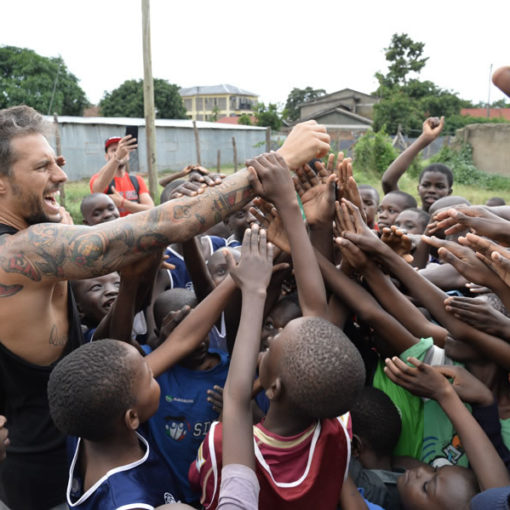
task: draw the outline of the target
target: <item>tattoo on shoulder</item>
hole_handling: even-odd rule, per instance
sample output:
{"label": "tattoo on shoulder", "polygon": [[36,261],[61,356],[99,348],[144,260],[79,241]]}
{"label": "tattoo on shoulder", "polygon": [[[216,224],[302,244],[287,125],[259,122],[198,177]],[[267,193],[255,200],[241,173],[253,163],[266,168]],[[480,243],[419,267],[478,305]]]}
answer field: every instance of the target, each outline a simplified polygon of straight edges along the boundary
{"label": "tattoo on shoulder", "polygon": [[23,289],[23,286],[18,284],[12,285],[8,285],[0,284],[0,298],[4,297],[8,297],[12,296],[16,294]]}
{"label": "tattoo on shoulder", "polygon": [[34,281],[41,281],[41,276],[40,271],[30,262],[23,252],[13,254],[9,257],[4,257],[0,256],[0,267],[7,273],[15,273],[20,274]]}

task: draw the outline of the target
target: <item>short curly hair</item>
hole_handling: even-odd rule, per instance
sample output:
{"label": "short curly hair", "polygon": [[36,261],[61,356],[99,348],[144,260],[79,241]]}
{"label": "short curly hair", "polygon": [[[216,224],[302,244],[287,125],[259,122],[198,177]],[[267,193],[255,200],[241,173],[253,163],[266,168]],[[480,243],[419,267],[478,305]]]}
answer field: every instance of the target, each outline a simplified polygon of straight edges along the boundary
{"label": "short curly hair", "polygon": [[0,110],[0,175],[11,176],[11,166],[16,162],[15,155],[11,148],[11,140],[17,136],[33,134],[41,134],[45,136],[50,132],[50,124],[45,120],[43,116],[34,109],[25,105],[20,105]]}
{"label": "short curly hair", "polygon": [[365,387],[350,410],[352,422],[352,427],[353,433],[359,436],[377,455],[391,455],[398,441],[401,431],[401,417],[397,408],[389,397],[381,390],[371,387]]}
{"label": "short curly hair", "polygon": [[422,179],[426,173],[440,173],[446,176],[447,182],[450,189],[453,185],[454,178],[452,170],[446,165],[441,163],[435,163],[430,165],[429,165],[423,169],[419,175],[418,183],[421,183]]}
{"label": "short curly hair", "polygon": [[365,379],[365,368],[359,352],[342,330],[325,319],[317,317],[302,317],[288,323],[293,329],[293,336],[282,345],[283,350],[280,362],[280,374],[286,394],[293,405],[304,414],[317,419],[340,416],[349,410],[363,386]]}
{"label": "short curly hair", "polygon": [[52,418],[57,428],[65,434],[80,437],[92,441],[100,441],[113,436],[116,428],[126,411],[134,404],[133,383],[136,374],[132,363],[128,359],[131,347],[123,342],[109,339],[105,339],[83,345],[62,359],[51,372],[47,388],[50,412]]}

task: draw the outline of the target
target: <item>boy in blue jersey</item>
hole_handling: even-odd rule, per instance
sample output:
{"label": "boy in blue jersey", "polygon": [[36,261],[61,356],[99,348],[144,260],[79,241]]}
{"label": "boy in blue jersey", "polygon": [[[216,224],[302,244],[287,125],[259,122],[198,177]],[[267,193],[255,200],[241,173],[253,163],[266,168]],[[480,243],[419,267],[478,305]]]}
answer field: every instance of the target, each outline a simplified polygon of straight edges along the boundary
{"label": "boy in blue jersey", "polygon": [[135,348],[123,342],[108,339],[83,345],[61,360],[52,372],[48,384],[48,396],[51,415],[58,429],[67,435],[76,437],[66,496],[69,508],[84,510],[113,510],[128,504],[130,508],[153,508],[158,505],[175,501],[173,494],[175,487],[171,474],[166,466],[152,450],[147,441],[136,429],[157,411],[160,389],[148,364]]}
{"label": "boy in blue jersey", "polygon": [[[190,489],[188,478],[188,469],[209,429],[212,422],[218,419],[218,412],[208,401],[208,391],[215,386],[223,387],[227,376],[229,363],[228,356],[224,351],[209,348],[209,340],[206,333],[198,347],[185,357],[171,364],[167,364],[167,368],[157,379],[161,388],[160,402],[158,411],[148,422],[151,437],[160,454],[169,466],[178,482],[177,496],[182,500],[191,503],[198,502],[200,495]],[[169,330],[177,324],[187,329],[196,329],[196,317],[193,313],[189,314],[190,308],[196,305],[196,299],[193,292],[185,289],[172,289],[160,295],[154,304],[154,315],[160,341],[164,341],[167,337],[169,345],[178,338],[175,329],[168,337]],[[206,316],[202,316],[201,321],[202,326],[208,324],[211,329],[221,311],[216,303],[214,309],[205,304]],[[215,290],[209,296],[215,301]],[[204,308],[203,302],[195,309]],[[150,352],[150,347],[144,346],[145,351]]]}

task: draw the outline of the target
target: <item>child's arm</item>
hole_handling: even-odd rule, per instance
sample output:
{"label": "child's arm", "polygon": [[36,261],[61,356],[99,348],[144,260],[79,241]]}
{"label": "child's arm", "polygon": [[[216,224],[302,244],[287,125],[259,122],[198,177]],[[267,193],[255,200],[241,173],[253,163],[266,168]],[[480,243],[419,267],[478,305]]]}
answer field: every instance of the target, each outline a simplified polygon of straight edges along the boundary
{"label": "child's arm", "polygon": [[433,337],[435,344],[443,347],[448,332],[443,328],[430,322],[424,316],[409,299],[408,299],[398,290],[389,277],[385,275],[373,261],[369,260],[363,252],[356,246],[345,239],[337,238],[336,242],[339,244],[343,254],[350,262],[353,267],[361,271],[372,292],[382,306],[410,332],[414,336],[420,338]]}
{"label": "child's arm", "polygon": [[385,194],[390,192],[399,190],[398,181],[408,168],[419,152],[435,140],[440,134],[444,125],[444,116],[440,119],[436,118],[429,118],[424,121],[422,133],[408,148],[403,151],[391,165],[387,168],[382,177],[382,187]]}
{"label": "child's arm", "polygon": [[223,393],[223,465],[232,464],[243,464],[255,470],[255,459],[253,445],[251,395],[260,344],[260,334],[267,286],[271,278],[273,250],[272,245],[266,243],[266,233],[255,225],[251,229],[247,229],[244,235],[240,263],[236,266],[230,253],[227,258],[231,276],[241,289],[242,295],[242,305],[241,318],[233,350],[231,363]]}
{"label": "child's arm", "polygon": [[190,313],[172,332],[164,342],[156,349],[147,355],[146,360],[156,377],[167,370],[200,345],[209,332],[234,291],[237,287],[231,277],[227,276],[223,282],[217,287],[201,302]]}
{"label": "child's arm", "polygon": [[369,324],[388,345],[390,351],[399,354],[418,342],[419,340],[408,331],[394,318],[382,309],[373,296],[353,280],[337,269],[334,265],[318,252],[315,253],[320,266],[324,279],[334,294],[352,310],[356,313],[358,319]]}
{"label": "child's arm", "polygon": [[433,221],[436,222],[436,228],[445,229],[447,235],[463,232],[468,229],[472,229],[479,235],[488,237],[496,241],[506,243],[510,243],[510,222],[505,218],[498,215],[490,208],[483,206],[468,206],[462,205],[439,212],[434,216]]}
{"label": "child's arm", "polygon": [[326,294],[319,267],[303,221],[301,215],[289,170],[283,158],[276,153],[268,153],[260,156],[248,162],[250,166],[250,181],[257,194],[264,196],[275,204],[285,228],[290,246],[298,291],[299,300],[303,316],[317,316],[327,318],[327,305]]}
{"label": "child's arm", "polygon": [[[378,239],[365,233],[359,233],[345,232],[344,237],[356,244],[364,251],[371,254],[384,263],[391,273],[404,283],[411,295],[425,306],[440,324],[447,328],[454,338],[467,341],[486,356],[505,368],[510,368],[510,346],[500,339],[486,334],[457,319],[444,309],[444,302],[448,295],[420,275],[388,247]],[[348,204],[349,208],[354,211],[354,205]]]}
{"label": "child's arm", "polygon": [[407,360],[415,366],[410,366],[397,358],[386,360],[385,372],[392,381],[417,395],[435,399],[447,415],[460,438],[464,449],[482,490],[510,485],[510,476],[504,464],[487,436],[460,399],[453,387],[445,377],[455,377],[455,372],[446,367],[433,367],[411,357]]}
{"label": "child's arm", "polygon": [[508,341],[510,340],[510,319],[494,308],[488,301],[479,298],[465,297],[452,297],[446,298],[445,307],[447,311],[454,314],[457,318],[466,322],[476,328],[481,329],[491,335],[500,337]]}
{"label": "child's arm", "polygon": [[342,510],[367,510],[368,508],[363,498],[360,493],[357,489],[353,481],[349,475],[344,482],[342,488],[340,497],[339,506]]}
{"label": "child's arm", "polygon": [[194,290],[197,297],[198,302],[202,301],[214,288],[214,284],[207,268],[201,248],[199,237],[194,237],[189,240],[182,243],[182,247],[184,260],[192,281]]}
{"label": "child's arm", "polygon": [[469,281],[489,288],[495,292],[509,310],[510,308],[510,297],[506,283],[491,269],[480,259],[472,249],[462,245],[470,243],[465,237],[459,237],[459,244],[454,242],[440,239],[433,237],[430,238],[424,237],[424,240],[438,249],[438,253],[441,259],[450,264]]}
{"label": "child's arm", "polygon": [[145,259],[128,265],[120,270],[120,281],[119,292],[107,315],[103,318],[94,333],[93,338],[95,340],[106,338],[118,339],[133,344],[139,349],[138,343],[132,341],[131,335],[134,317],[136,313],[148,305],[157,272],[161,263],[161,251],[146,255]]}

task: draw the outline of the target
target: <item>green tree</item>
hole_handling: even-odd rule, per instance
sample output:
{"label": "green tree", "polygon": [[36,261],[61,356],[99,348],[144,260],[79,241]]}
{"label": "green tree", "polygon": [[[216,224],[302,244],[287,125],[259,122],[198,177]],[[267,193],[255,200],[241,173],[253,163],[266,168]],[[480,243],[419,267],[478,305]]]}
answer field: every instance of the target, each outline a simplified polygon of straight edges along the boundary
{"label": "green tree", "polygon": [[398,153],[392,145],[391,140],[383,130],[376,132],[369,130],[357,141],[354,147],[354,170],[371,174],[382,175],[387,168],[396,158]]}
{"label": "green tree", "polygon": [[374,106],[373,130],[378,131],[384,129],[387,133],[396,134],[400,125],[402,132],[411,136],[421,133],[423,121],[425,118],[418,101],[409,97],[403,90],[396,90],[384,98]]}
{"label": "green tree", "polygon": [[[140,118],[144,117],[143,86],[143,80],[127,80],[117,88],[110,92],[106,92],[99,104],[102,115],[109,117],[133,117]],[[179,87],[162,79],[154,79],[154,97],[156,112],[156,118],[177,119],[182,119],[186,118],[186,111],[181,97],[179,93]]]}
{"label": "green tree", "polygon": [[419,73],[426,63],[429,57],[423,57],[424,43],[413,41],[406,33],[401,34],[393,34],[390,46],[385,49],[385,59],[389,62],[388,71],[386,78],[390,84],[397,85],[406,85],[408,76],[410,72]]}
{"label": "green tree", "polygon": [[34,108],[44,114],[56,112],[60,115],[66,115],[81,116],[84,108],[89,105],[86,95],[78,84],[78,79],[67,68],[63,60],[59,57],[44,57],[29,49],[3,45],[0,49],[0,109],[21,104],[25,104]]}
{"label": "green tree", "polygon": [[272,130],[277,131],[281,128],[282,120],[277,110],[277,105],[272,103],[268,104],[267,109],[264,103],[258,103],[255,108],[254,112],[257,119],[257,125],[265,127],[271,127]]}
{"label": "green tree", "polygon": [[245,125],[252,125],[252,119],[253,117],[245,113],[244,113],[240,115],[238,119],[238,124]]}
{"label": "green tree", "polygon": [[418,73],[425,65],[428,58],[423,56],[424,44],[413,40],[406,34],[394,34],[390,47],[385,49],[388,63],[388,74],[376,73],[379,84],[377,93],[381,99],[379,103],[374,106],[374,122],[373,126],[376,131],[385,128],[386,132],[395,134],[400,126],[403,133],[412,137],[421,134],[423,120],[431,116],[444,116],[446,121],[443,134],[453,134],[457,126],[463,125],[463,121],[459,119],[461,108],[473,106],[470,101],[462,100],[455,92],[442,89],[430,81],[421,81],[415,78],[408,78],[411,72]]}
{"label": "green tree", "polygon": [[300,111],[298,107],[299,104],[312,101],[322,96],[326,93],[324,89],[314,89],[308,86],[305,89],[293,88],[287,98],[282,117],[292,122],[297,121],[300,117]]}

